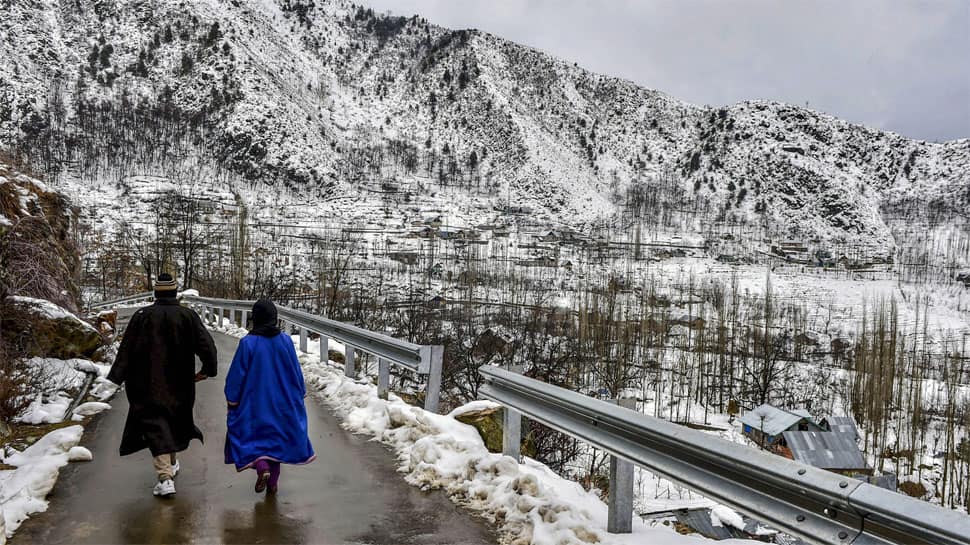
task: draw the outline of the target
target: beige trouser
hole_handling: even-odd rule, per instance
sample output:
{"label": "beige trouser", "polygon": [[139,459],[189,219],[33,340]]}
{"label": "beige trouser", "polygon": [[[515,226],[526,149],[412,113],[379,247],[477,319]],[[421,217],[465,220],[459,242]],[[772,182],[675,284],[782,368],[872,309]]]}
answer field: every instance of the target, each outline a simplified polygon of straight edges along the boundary
{"label": "beige trouser", "polygon": [[167,480],[173,479],[173,466],[176,462],[176,456],[175,452],[170,454],[165,454],[153,457],[153,465],[158,477],[159,482]]}

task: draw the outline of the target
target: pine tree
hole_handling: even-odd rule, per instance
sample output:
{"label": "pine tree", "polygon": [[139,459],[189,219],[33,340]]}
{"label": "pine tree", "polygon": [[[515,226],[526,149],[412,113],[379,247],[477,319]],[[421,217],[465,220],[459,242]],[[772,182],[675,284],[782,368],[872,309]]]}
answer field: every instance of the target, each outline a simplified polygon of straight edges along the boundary
{"label": "pine tree", "polygon": [[207,45],[214,45],[218,40],[222,38],[223,34],[219,26],[219,22],[214,22],[211,26],[206,39]]}
{"label": "pine tree", "polygon": [[181,64],[181,74],[188,74],[192,70],[194,63],[192,56],[188,52],[184,52],[182,57]]}

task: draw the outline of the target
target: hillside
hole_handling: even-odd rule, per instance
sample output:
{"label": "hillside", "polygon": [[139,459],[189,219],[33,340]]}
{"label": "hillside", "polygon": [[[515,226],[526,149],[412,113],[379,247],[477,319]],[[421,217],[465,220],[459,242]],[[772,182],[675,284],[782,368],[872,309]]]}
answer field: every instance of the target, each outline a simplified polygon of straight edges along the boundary
{"label": "hillside", "polygon": [[767,225],[774,235],[894,246],[883,211],[905,209],[959,210],[970,201],[970,139],[932,144],[844,122],[808,109],[772,102],[746,102],[720,109],[692,105],[623,80],[595,74],[543,53],[476,30],[446,30],[418,18],[384,17],[342,1],[247,2],[235,0],[61,2],[8,0],[0,52],[0,145],[67,184],[97,192],[99,186],[144,174],[254,188],[282,187],[306,204],[349,197],[366,202],[381,198],[361,191],[361,181],[375,181],[419,195],[434,184],[468,187],[463,214],[478,220],[488,211],[513,205],[554,223],[622,225],[637,189],[663,187],[669,201],[698,210],[697,227],[713,220]]}

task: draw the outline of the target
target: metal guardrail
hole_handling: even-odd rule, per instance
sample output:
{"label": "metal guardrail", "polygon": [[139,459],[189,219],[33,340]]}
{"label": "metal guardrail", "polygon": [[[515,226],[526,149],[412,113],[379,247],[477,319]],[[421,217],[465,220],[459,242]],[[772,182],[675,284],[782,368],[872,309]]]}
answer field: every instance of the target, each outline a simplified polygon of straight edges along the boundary
{"label": "metal guardrail", "polygon": [[611,477],[619,477],[619,482],[610,481],[610,532],[630,532],[632,525],[632,512],[614,512],[632,506],[633,485],[632,470],[623,472],[623,464],[636,464],[787,533],[814,544],[863,545],[970,545],[970,517],[844,476],[758,450],[495,367],[484,366],[479,370],[486,382],[479,391],[482,396],[505,406],[506,430],[504,452],[518,458],[522,414],[534,420],[611,453]]}
{"label": "metal guardrail", "polygon": [[122,304],[131,304],[152,301],[154,297],[153,292],[146,292],[138,294],[99,302],[91,304],[86,308],[90,311],[118,306]]}
{"label": "metal guardrail", "polygon": [[[329,354],[329,340],[334,339],[345,345],[344,373],[349,377],[355,377],[357,373],[356,362],[357,351],[378,357],[378,394],[386,399],[389,390],[390,374],[390,365],[395,365],[426,377],[424,409],[437,413],[440,396],[443,348],[439,345],[418,345],[352,325],[283,306],[277,306],[281,325],[286,331],[290,325],[296,327],[299,334],[299,349],[303,352],[308,352],[308,334],[314,333],[319,335],[321,358]],[[246,326],[249,314],[255,301],[208,298],[189,294],[181,294],[182,302],[196,309],[207,324],[227,319],[242,327]],[[151,300],[154,295],[150,292],[90,305],[90,310]]]}

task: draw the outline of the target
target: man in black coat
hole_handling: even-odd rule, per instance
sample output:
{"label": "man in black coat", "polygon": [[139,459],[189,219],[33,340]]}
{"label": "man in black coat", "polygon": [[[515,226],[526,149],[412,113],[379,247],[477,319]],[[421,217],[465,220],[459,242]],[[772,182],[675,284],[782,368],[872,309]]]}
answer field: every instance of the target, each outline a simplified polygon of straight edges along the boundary
{"label": "man in black coat", "polygon": [[[155,303],[135,312],[126,328],[118,353],[107,379],[118,385],[125,384],[130,407],[119,452],[124,456],[149,447],[158,479],[153,495],[168,497],[175,494],[174,477],[178,470],[176,453],[185,450],[192,439],[204,440],[194,421],[195,382],[217,375],[217,356],[215,344],[198,315],[191,309],[181,306],[177,298],[177,285],[171,275],[164,273],[158,277],[154,287]],[[201,371],[195,372],[195,355],[202,361]]]}

